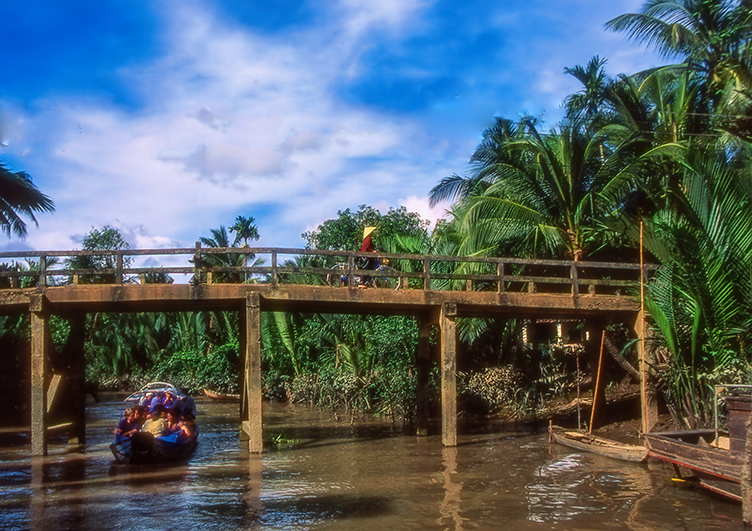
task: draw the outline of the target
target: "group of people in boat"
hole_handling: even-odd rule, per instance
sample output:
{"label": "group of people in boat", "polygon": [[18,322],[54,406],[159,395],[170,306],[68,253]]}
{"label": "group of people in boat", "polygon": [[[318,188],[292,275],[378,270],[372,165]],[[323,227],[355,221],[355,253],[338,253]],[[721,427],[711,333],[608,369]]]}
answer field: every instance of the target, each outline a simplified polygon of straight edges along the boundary
{"label": "group of people in boat", "polygon": [[195,422],[196,414],[196,404],[190,396],[182,398],[168,391],[148,392],[139,401],[138,405],[127,407],[123,413],[123,417],[115,430],[116,441],[130,439],[139,434],[178,443],[184,443],[196,438],[198,434]]}

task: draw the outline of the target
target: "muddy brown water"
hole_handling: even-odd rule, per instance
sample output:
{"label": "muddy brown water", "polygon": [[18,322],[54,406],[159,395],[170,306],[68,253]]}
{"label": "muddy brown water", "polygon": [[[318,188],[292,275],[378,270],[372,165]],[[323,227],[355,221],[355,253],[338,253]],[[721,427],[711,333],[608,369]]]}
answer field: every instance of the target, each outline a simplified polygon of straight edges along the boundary
{"label": "muddy brown water", "polygon": [[354,426],[333,420],[329,411],[301,406],[264,404],[264,438],[278,440],[259,456],[249,456],[237,434],[237,404],[199,401],[200,446],[190,463],[173,466],[114,466],[108,447],[120,402],[108,401],[88,406],[87,446],[77,448],[53,441],[48,457],[31,460],[27,440],[0,440],[0,529],[73,530],[353,530],[395,531],[404,529],[467,530],[487,529],[532,530],[742,530],[740,506],[697,491],[678,488],[670,482],[671,468],[664,463],[635,464],[623,463],[558,447],[549,448],[547,434],[491,423],[461,423],[458,448],[442,448],[440,434],[419,438],[394,429],[390,423],[374,420],[357,422]]}

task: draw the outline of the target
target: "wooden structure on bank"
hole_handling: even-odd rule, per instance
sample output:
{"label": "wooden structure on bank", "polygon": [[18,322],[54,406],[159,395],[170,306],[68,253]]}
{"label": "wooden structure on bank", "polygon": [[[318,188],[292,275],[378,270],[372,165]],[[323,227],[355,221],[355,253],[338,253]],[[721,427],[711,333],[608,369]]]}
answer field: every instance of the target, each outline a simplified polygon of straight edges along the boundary
{"label": "wooden structure on bank", "polygon": [[[97,251],[45,251],[0,253],[0,261],[9,267],[0,272],[0,313],[29,312],[31,316],[31,454],[45,455],[50,431],[67,430],[70,442],[84,442],[84,360],[85,314],[93,312],[170,312],[212,310],[237,311],[241,317],[241,435],[248,438],[250,452],[262,452],[260,312],[265,311],[310,313],[412,315],[418,318],[419,338],[416,358],[418,373],[418,431],[426,427],[428,412],[428,373],[431,355],[430,335],[433,327],[438,327],[442,389],[442,439],[445,446],[457,445],[456,365],[456,317],[501,317],[534,319],[584,319],[592,338],[598,338],[606,325],[613,322],[640,323],[639,285],[647,269],[634,264],[415,255],[377,254],[382,259],[390,260],[402,279],[400,290],[355,289],[353,276],[379,273],[357,270],[357,261],[365,253],[277,248],[202,248],[198,243],[195,248],[177,249]],[[50,315],[65,316],[71,324],[64,366],[55,366],[49,326]],[[112,265],[105,269],[67,269],[65,265],[50,268],[50,258],[63,265],[73,258],[89,256]],[[348,263],[350,286],[332,288],[326,285],[326,276],[337,262]],[[69,420],[51,427],[48,414],[63,393],[71,404]],[[235,254],[246,255],[248,264],[261,257],[266,265],[246,267],[221,266],[221,258]],[[160,275],[182,276],[184,283],[149,283]],[[38,260],[39,268],[32,271],[13,266],[23,260]],[[145,265],[159,260],[167,265],[156,267]]]}

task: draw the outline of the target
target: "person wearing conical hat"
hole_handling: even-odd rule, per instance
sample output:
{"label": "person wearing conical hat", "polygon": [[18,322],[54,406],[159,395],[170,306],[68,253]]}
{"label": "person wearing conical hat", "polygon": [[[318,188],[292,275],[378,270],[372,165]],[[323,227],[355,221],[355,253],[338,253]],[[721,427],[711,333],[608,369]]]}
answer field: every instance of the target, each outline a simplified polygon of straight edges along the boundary
{"label": "person wearing conical hat", "polygon": [[[371,236],[375,231],[377,227],[365,227],[363,234],[364,239],[361,248],[361,252],[376,252],[376,248]],[[377,259],[375,258],[367,258],[363,268],[369,270],[375,270],[378,263]],[[360,286],[365,287],[371,279],[371,277],[365,277],[361,279]]]}

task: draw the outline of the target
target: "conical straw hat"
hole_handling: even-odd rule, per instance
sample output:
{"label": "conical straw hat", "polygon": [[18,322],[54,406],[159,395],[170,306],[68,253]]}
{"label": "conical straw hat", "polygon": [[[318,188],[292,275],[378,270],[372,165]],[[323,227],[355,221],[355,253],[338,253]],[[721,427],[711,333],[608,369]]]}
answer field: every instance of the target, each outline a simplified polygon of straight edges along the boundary
{"label": "conical straw hat", "polygon": [[363,237],[364,239],[374,232],[376,229],[376,227],[366,227],[364,228]]}

